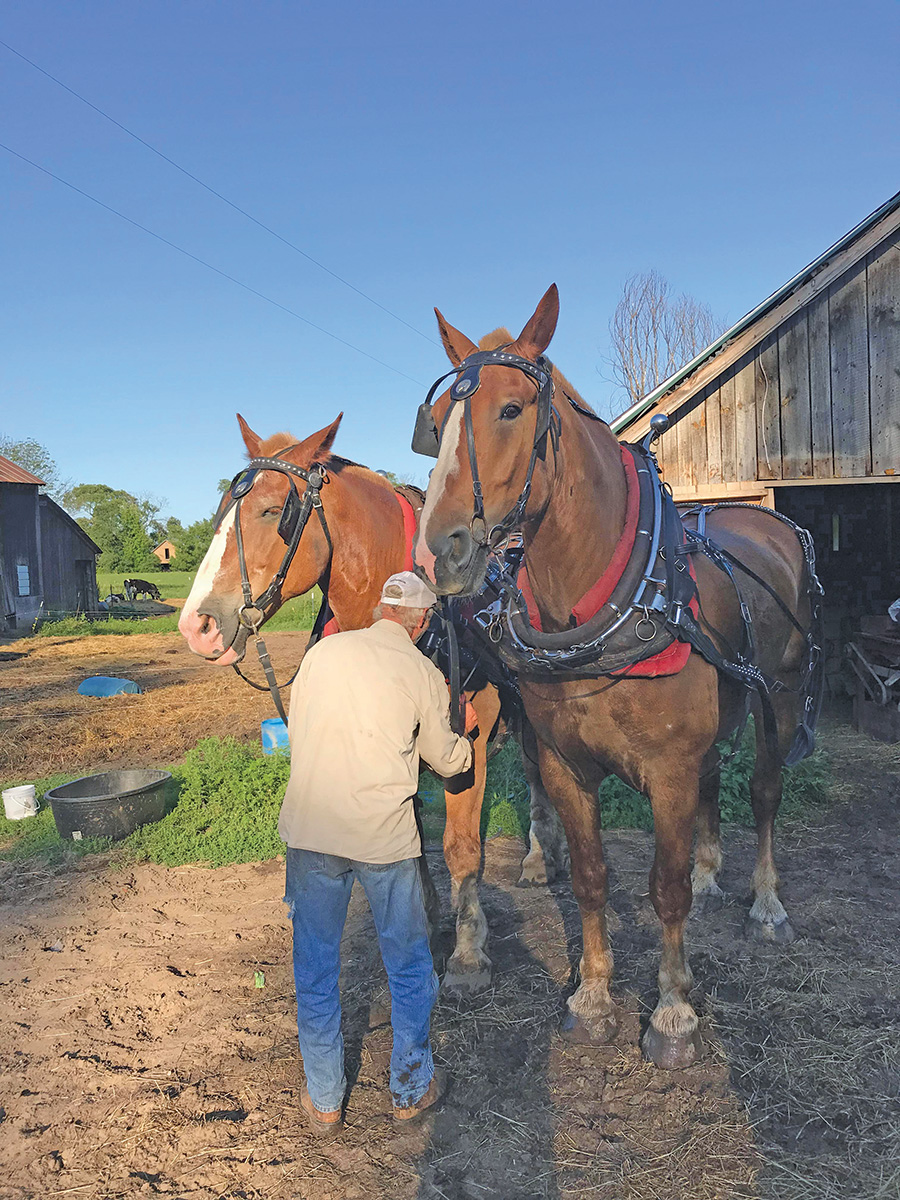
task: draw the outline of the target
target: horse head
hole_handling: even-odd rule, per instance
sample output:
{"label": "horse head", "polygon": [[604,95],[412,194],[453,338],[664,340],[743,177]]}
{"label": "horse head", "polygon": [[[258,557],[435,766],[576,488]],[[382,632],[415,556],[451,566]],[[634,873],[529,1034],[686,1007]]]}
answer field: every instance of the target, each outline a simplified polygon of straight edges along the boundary
{"label": "horse head", "polygon": [[432,413],[439,440],[437,463],[432,473],[414,550],[417,569],[440,594],[471,594],[479,589],[493,543],[516,523],[525,527],[547,504],[552,475],[547,470],[547,443],[552,419],[550,365],[543,376],[541,357],[555,331],[559,308],[556,284],[550,287],[516,340],[497,348],[495,358],[465,366],[480,348],[454,327],[435,309],[442,341],[452,364],[463,369],[454,383],[435,400]]}
{"label": "horse head", "polygon": [[[213,540],[201,564],[179,620],[179,628],[194,653],[218,665],[233,665],[243,658],[248,634],[266,620],[285,601],[311,590],[327,569],[331,552],[321,521],[308,520],[287,563],[284,579],[262,611],[247,610],[246,585],[253,600],[261,598],[284,567],[291,542],[291,524],[302,501],[304,482],[290,467],[306,472],[328,455],[341,421],[342,413],[330,425],[299,442],[284,432],[263,441],[241,417],[237,417],[251,464],[238,474],[222,499],[216,519]],[[272,465],[251,465],[260,460],[271,460]],[[243,547],[244,573],[240,568]],[[288,470],[279,469],[278,464],[283,462]]]}

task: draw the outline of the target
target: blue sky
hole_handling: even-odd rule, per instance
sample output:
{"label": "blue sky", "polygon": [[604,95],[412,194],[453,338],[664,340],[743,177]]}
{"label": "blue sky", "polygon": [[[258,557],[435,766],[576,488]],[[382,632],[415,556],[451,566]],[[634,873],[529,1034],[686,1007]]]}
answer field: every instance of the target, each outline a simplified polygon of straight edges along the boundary
{"label": "blue sky", "polygon": [[518,331],[551,281],[560,285],[561,319],[551,356],[605,416],[626,406],[603,375],[608,321],[627,275],[653,268],[733,322],[900,188],[898,102],[900,10],[895,3],[647,3],[394,3],[73,2],[7,1],[0,14],[0,38],[426,335],[413,332],[216,199],[0,45],[0,141],[150,229],[395,368],[396,374],[231,283],[2,151],[0,433],[41,440],[73,482],[100,482],[165,499],[165,511],[193,521],[213,508],[216,481],[241,465],[237,410],[263,435],[285,428],[302,437],[346,412],[336,450],[369,465],[425,478],[428,465],[408,449],[415,408],[446,362],[435,333],[433,304],[473,338],[502,322]]}

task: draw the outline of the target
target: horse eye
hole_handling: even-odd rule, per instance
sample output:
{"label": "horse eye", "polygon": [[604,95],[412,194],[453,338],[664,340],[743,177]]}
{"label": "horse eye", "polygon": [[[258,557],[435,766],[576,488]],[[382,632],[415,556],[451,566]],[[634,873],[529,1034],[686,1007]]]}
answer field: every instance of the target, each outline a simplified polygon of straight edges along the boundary
{"label": "horse eye", "polygon": [[280,515],[282,509],[279,507],[274,507],[272,508],[268,508],[264,511],[262,515],[268,517],[273,516]]}
{"label": "horse eye", "polygon": [[513,420],[521,414],[522,408],[514,404],[507,404],[501,411],[500,415],[501,419],[508,420]]}

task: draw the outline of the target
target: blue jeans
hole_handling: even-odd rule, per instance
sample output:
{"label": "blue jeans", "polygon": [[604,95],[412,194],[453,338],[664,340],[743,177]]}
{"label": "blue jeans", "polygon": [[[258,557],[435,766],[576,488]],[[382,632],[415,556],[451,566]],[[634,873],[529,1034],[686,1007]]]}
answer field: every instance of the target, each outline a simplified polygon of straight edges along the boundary
{"label": "blue jeans", "polygon": [[346,1088],[339,988],[340,944],[354,878],[361,883],[373,914],[391,992],[393,1040],[390,1085],[394,1103],[403,1107],[416,1103],[426,1091],[434,1072],[429,1034],[431,1012],[439,990],[428,939],[424,901],[417,860],[412,858],[389,864],[370,864],[331,855],[286,847],[286,895],[293,927],[293,963],[297,1003],[299,1041],[310,1099],[319,1111],[333,1111],[342,1105]]}

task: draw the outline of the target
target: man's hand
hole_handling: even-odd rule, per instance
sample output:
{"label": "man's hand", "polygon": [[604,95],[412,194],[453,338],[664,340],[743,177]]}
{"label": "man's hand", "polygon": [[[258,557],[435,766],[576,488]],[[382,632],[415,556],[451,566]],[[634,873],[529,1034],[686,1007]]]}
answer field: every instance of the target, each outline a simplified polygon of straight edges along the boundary
{"label": "man's hand", "polygon": [[472,734],[478,727],[478,717],[473,704],[468,697],[462,695],[461,700],[463,707],[465,734]]}

